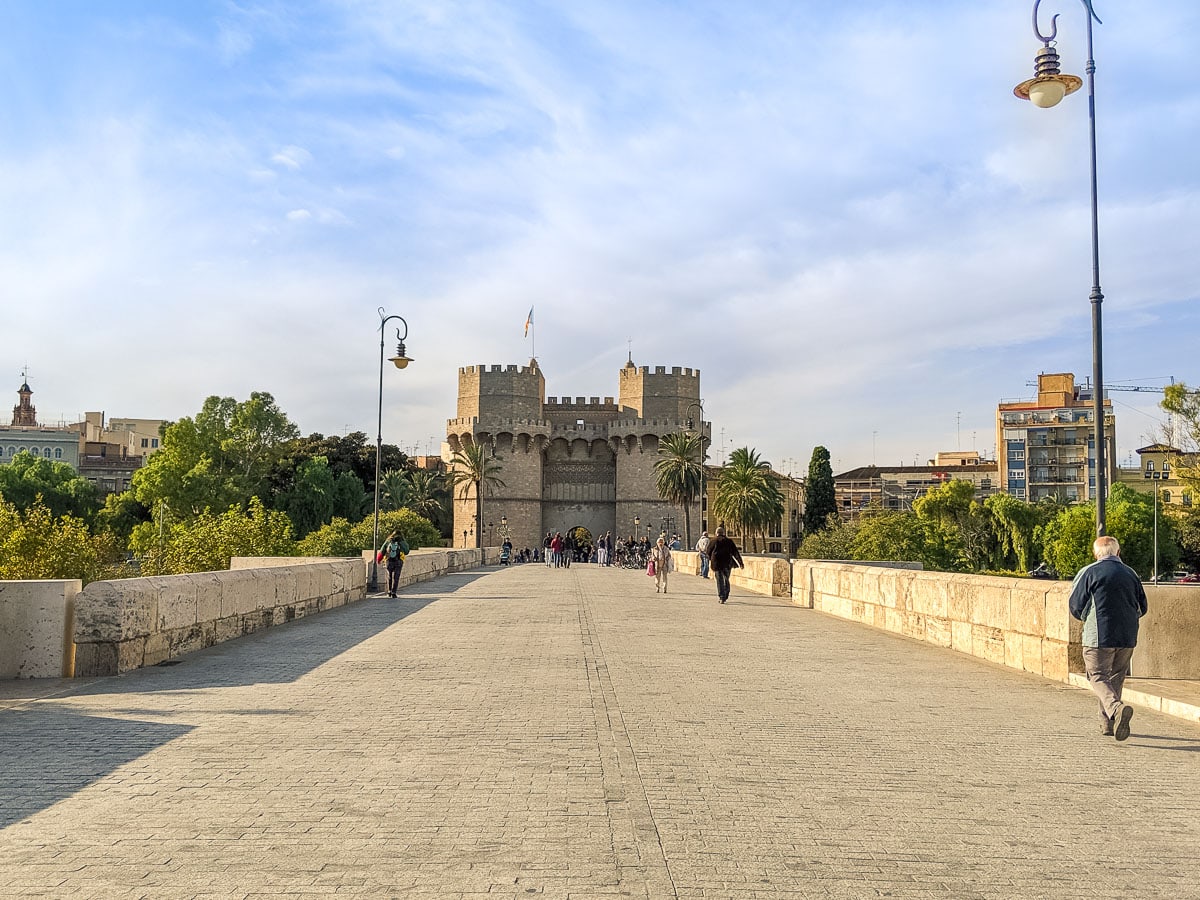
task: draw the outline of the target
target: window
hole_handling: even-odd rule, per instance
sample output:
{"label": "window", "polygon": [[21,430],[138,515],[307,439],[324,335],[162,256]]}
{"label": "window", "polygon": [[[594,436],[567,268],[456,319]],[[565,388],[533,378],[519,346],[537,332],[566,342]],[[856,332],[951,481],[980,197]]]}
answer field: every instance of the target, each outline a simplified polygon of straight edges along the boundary
{"label": "window", "polygon": [[1011,480],[1023,480],[1025,476],[1024,470],[1019,469],[1010,469],[1007,477]]}
{"label": "window", "polygon": [[63,454],[62,448],[55,448],[54,455],[56,459],[61,459]]}
{"label": "window", "polygon": [[141,447],[143,448],[147,448],[149,444],[149,440],[146,438],[142,438],[141,441]]}
{"label": "window", "polygon": [[1014,496],[1019,499],[1024,499],[1026,493],[1024,488],[1020,487],[1014,489]]}
{"label": "window", "polygon": [[14,446],[9,446],[7,449],[7,456],[11,457],[15,456],[17,451]]}
{"label": "window", "polygon": [[1182,501],[1182,505],[1185,507],[1192,507],[1192,498],[1190,492],[1184,492],[1181,497]]}
{"label": "window", "polygon": [[154,448],[158,448],[159,444],[159,440],[157,438],[153,438],[152,440],[151,438],[151,447]]}
{"label": "window", "polygon": [[52,448],[48,447],[44,447],[43,454],[46,459],[51,459],[53,455]]}
{"label": "window", "polygon": [[1162,501],[1165,505],[1171,503],[1171,490],[1164,490],[1161,493]]}

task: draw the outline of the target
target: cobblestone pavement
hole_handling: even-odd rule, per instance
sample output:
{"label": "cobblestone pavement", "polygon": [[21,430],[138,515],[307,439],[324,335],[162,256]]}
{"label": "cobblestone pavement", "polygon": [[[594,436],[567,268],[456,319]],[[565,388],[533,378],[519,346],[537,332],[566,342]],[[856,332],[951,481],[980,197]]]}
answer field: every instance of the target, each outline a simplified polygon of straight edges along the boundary
{"label": "cobblestone pavement", "polygon": [[398,600],[372,599],[117,679],[67,683],[0,706],[0,895],[74,897],[296,897],[333,894],[413,898],[757,898],[842,897],[1015,898],[1200,897],[1200,728],[1139,709],[1124,745],[1096,735],[1093,700],[1084,692],[740,591],[721,607],[711,582],[676,575],[667,596],[656,595],[645,575],[580,565],[562,571],[530,566],[459,575],[411,587]]}

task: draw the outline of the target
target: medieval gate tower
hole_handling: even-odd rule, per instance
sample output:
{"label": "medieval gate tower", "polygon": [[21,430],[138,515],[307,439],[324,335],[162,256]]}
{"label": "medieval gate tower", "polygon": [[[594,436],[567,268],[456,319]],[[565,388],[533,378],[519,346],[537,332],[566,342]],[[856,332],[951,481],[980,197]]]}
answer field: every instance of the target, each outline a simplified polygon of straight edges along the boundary
{"label": "medieval gate tower", "polygon": [[[482,545],[501,542],[495,527],[489,535],[488,522],[498,527],[505,516],[515,548],[539,548],[546,531],[563,532],[582,526],[596,537],[610,530],[617,538],[632,535],[636,516],[641,519],[641,534],[659,535],[664,517],[671,516],[682,536],[684,525],[680,508],[659,499],[653,471],[661,436],[686,431],[689,419],[702,432],[706,449],[710,442],[709,424],[699,421],[700,371],[689,368],[638,367],[630,360],[619,372],[619,398],[545,397],[545,379],[535,359],[527,366],[472,366],[460,368],[457,417],[447,422],[447,439],[451,452],[473,443],[483,445],[496,459],[504,486],[484,492]],[[475,545],[475,496],[472,488],[464,499],[457,488],[453,499],[455,544]],[[700,502],[689,509],[693,542],[700,531]]]}

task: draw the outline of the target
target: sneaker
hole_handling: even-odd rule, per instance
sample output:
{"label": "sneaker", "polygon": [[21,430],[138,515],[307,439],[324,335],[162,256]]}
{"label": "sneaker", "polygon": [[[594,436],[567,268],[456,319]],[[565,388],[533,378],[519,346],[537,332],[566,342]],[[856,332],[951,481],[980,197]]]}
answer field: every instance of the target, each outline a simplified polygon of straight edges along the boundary
{"label": "sneaker", "polygon": [[1133,710],[1131,706],[1122,703],[1118,705],[1113,717],[1114,727],[1114,736],[1117,741],[1124,741],[1130,736],[1130,728],[1129,724],[1133,714]]}

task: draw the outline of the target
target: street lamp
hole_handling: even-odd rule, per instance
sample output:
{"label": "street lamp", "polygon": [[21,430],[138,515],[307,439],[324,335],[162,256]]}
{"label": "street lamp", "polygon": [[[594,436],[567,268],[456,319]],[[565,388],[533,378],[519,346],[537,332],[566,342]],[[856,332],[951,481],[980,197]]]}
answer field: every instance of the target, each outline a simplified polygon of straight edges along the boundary
{"label": "street lamp", "polygon": [[375,473],[373,539],[372,560],[368,588],[369,592],[378,592],[377,561],[379,542],[380,481],[381,474],[382,422],[384,364],[384,343],[385,327],[388,321],[395,319],[402,323],[404,328],[403,334],[396,328],[398,344],[396,355],[389,360],[399,369],[405,369],[413,360],[407,356],[404,342],[407,337],[407,321],[398,315],[387,315],[381,306],[378,310],[380,318],[380,356],[378,406],[378,425]]}
{"label": "street lamp", "polygon": [[[1103,299],[1099,276],[1097,172],[1093,39],[1092,19],[1100,23],[1090,0],[1081,0],[1086,10],[1087,61],[1086,66],[1089,101],[1091,199],[1092,286],[1091,293],[1093,360],[1093,404],[1096,482],[1096,536],[1105,535],[1106,455],[1105,449],[1102,368],[1102,325],[1101,306]],[[1067,95],[1079,89],[1083,82],[1078,76],[1060,74],[1058,53],[1051,45],[1057,35],[1056,14],[1052,19],[1051,33],[1048,37],[1041,33],[1038,23],[1038,11],[1041,0],[1035,0],[1033,11],[1033,25],[1035,36],[1044,44],[1035,57],[1035,76],[1014,88],[1015,96],[1030,101],[1040,108],[1052,108]]]}
{"label": "street lamp", "polygon": [[637,538],[640,536],[640,516],[635,516],[634,522],[635,526],[634,537]]}
{"label": "street lamp", "polygon": [[489,546],[492,546],[494,543],[493,533],[494,525],[493,521],[488,523],[489,533]]}

